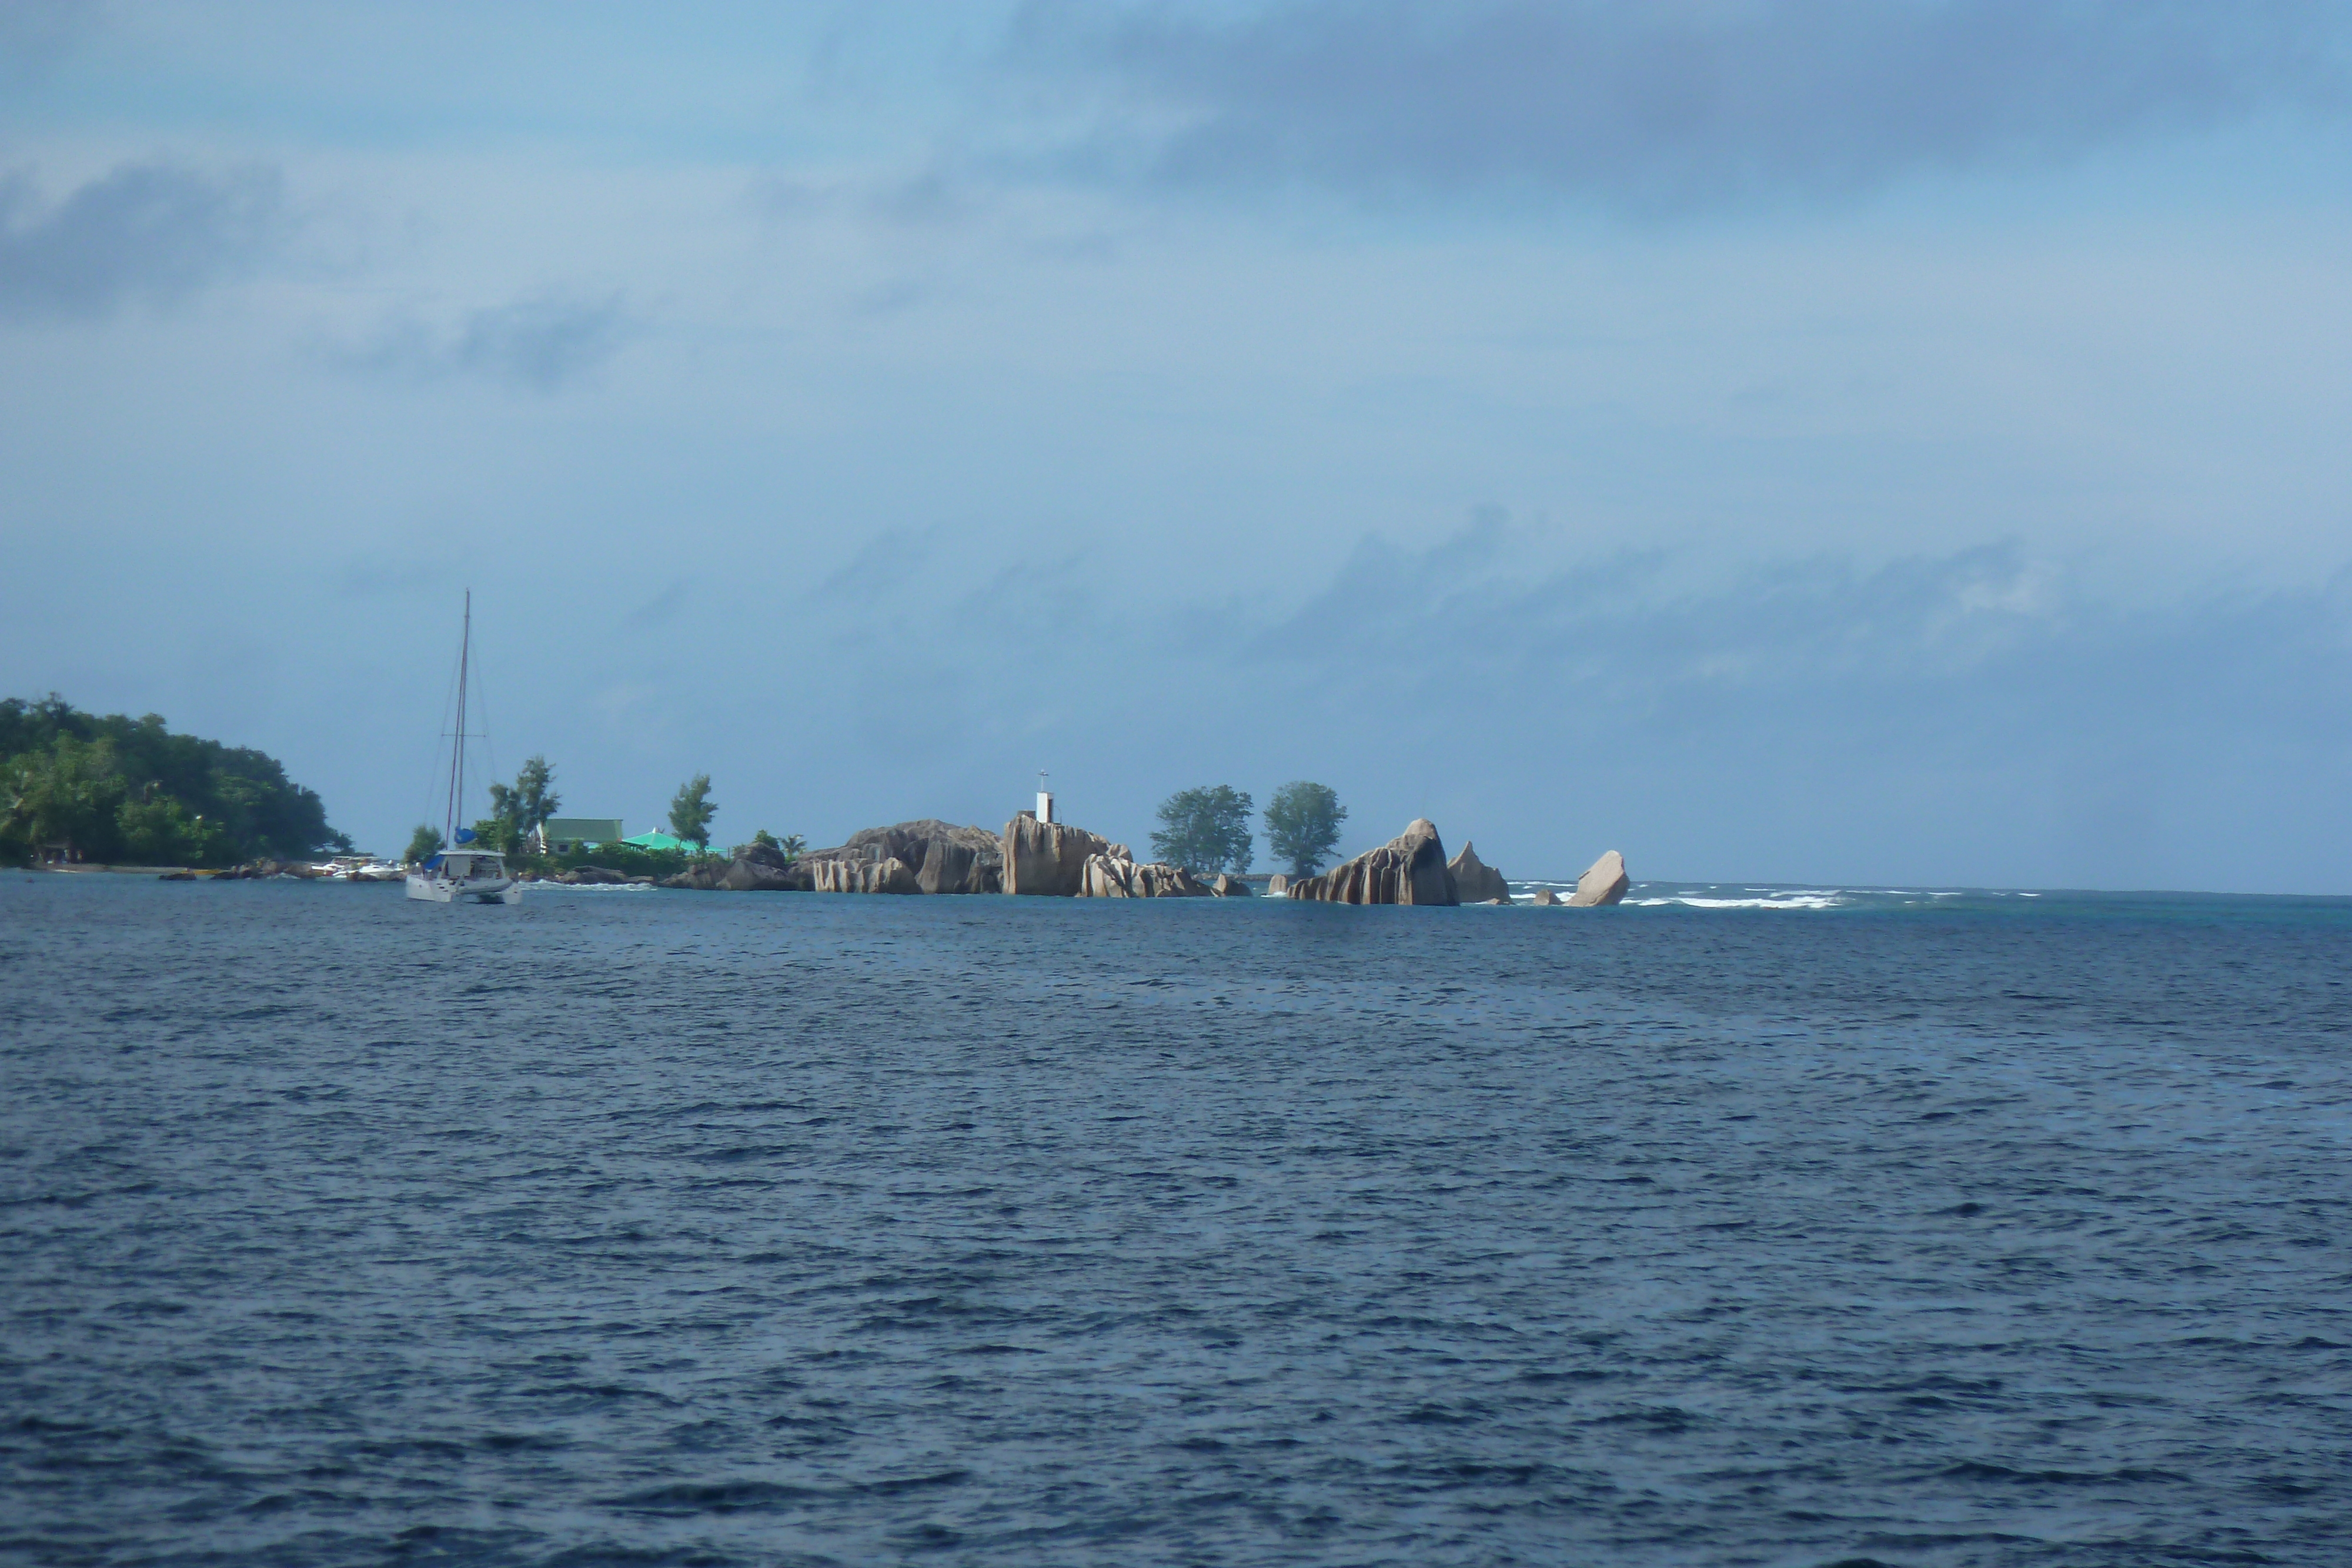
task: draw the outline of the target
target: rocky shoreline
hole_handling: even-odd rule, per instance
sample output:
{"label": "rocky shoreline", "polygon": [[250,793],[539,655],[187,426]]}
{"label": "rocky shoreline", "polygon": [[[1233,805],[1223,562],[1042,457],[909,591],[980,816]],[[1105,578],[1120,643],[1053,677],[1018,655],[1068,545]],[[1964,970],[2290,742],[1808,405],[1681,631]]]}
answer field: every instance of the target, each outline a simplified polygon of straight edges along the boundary
{"label": "rocky shoreline", "polygon": [[[1045,821],[1024,810],[999,833],[929,819],[861,831],[841,845],[793,857],[764,842],[739,846],[727,860],[711,859],[659,883],[662,887],[697,891],[778,891],[908,895],[1003,893],[1014,895],[1098,898],[1255,896],[1255,888],[1240,877],[1221,873],[1205,882],[1188,868],[1156,862],[1138,862],[1128,847],[1071,824]],[[1396,839],[1318,875],[1294,880],[1279,873],[1268,879],[1265,895],[1316,902],[1454,906],[1467,903],[1517,906],[1501,873],[1481,861],[1469,842],[1449,862],[1436,825],[1419,818]],[[1622,856],[1612,849],[1588,868],[1569,899],[1540,889],[1529,906],[1596,907],[1620,902],[1630,884]],[[586,866],[558,881],[643,881]]]}
{"label": "rocky shoreline", "polygon": [[[997,832],[929,818],[860,831],[840,845],[792,857],[772,842],[748,843],[660,880],[588,864],[549,877],[525,873],[520,880],[556,885],[635,885],[694,891],[792,892],[906,895],[986,894],[1084,898],[1255,897],[1260,893],[1249,879],[1222,873],[1207,879],[1181,865],[1135,860],[1128,846],[1067,823],[1044,821],[1024,810]],[[1514,898],[1501,872],[1481,861],[1469,841],[1449,861],[1435,823],[1418,818],[1395,840],[1314,876],[1294,879],[1279,872],[1265,879],[1264,896],[1312,902],[1450,906],[1471,904],[1522,907],[1597,907],[1619,903],[1631,884],[1622,855],[1613,849],[1600,856],[1565,899],[1547,887],[1523,901]],[[161,881],[329,879],[329,872],[304,862],[265,860],[219,871],[163,870]],[[397,878],[362,876],[332,880],[384,881]]]}

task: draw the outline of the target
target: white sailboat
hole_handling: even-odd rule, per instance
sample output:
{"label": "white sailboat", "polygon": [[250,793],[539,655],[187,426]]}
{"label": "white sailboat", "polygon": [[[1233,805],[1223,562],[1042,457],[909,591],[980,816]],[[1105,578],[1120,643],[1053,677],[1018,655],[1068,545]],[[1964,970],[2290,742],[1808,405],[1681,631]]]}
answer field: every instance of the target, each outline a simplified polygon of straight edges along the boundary
{"label": "white sailboat", "polygon": [[444,848],[410,870],[405,880],[407,898],[445,904],[461,902],[520,904],[522,887],[508,872],[501,852],[477,847],[474,830],[457,825],[464,796],[465,749],[467,737],[467,700],[470,683],[470,590],[467,591],[451,765],[445,811]]}

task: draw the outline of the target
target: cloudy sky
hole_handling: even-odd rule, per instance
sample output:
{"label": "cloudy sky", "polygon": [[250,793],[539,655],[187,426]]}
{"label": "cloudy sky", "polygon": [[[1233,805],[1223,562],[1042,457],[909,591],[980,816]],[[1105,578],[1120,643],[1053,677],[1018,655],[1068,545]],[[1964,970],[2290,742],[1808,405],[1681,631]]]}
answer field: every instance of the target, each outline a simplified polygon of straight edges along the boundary
{"label": "cloudy sky", "polygon": [[652,826],[686,775],[713,775],[721,839],[799,831],[814,842],[918,814],[1000,824],[1048,767],[1070,819],[1140,845],[1171,789],[1323,779],[1351,807],[1351,852],[1425,814],[1514,876],[1567,875],[1616,846],[1638,876],[2352,893],[2352,5],[2296,0],[1768,0],[763,5],[10,3],[0,23],[0,685],[268,748],[368,847],[395,851],[428,806],[461,591],[472,587],[498,763],[546,753],[569,809]]}

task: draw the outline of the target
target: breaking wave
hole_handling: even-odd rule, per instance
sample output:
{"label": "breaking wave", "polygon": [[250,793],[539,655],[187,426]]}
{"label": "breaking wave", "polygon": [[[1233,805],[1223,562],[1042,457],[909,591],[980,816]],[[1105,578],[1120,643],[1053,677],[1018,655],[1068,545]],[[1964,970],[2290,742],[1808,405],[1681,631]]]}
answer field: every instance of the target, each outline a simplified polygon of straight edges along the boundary
{"label": "breaking wave", "polygon": [[1720,896],[1694,894],[1670,894],[1625,899],[1626,904],[1636,906],[1661,906],[1675,905],[1703,909],[1748,909],[1817,910],[1846,907],[1853,901],[1836,891],[1804,891],[1751,896]]}

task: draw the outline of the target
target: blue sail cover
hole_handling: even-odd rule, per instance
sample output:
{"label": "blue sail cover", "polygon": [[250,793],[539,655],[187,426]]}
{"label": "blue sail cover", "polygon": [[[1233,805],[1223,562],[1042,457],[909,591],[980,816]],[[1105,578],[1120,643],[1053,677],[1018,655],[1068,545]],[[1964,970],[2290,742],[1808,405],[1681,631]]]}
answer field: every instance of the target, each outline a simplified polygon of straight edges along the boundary
{"label": "blue sail cover", "polygon": [[459,844],[473,842],[477,837],[476,831],[468,828],[457,828],[455,834],[456,842]]}

